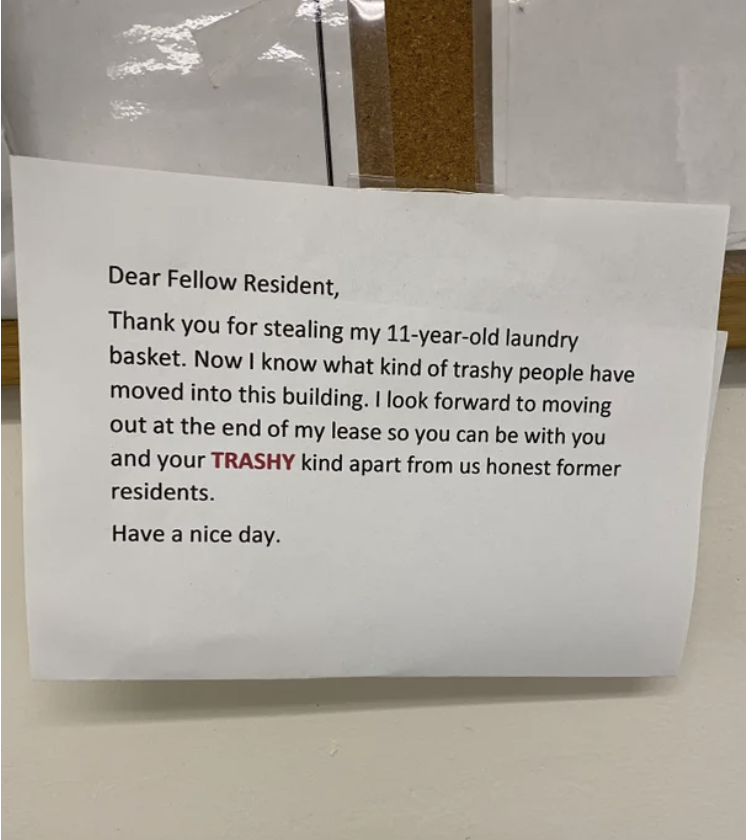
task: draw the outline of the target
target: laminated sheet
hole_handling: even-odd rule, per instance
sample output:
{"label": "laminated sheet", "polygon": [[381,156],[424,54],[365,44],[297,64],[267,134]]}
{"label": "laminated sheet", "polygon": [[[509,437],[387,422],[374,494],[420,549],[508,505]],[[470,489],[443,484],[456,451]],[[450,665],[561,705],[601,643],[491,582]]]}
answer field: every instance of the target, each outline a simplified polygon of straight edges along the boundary
{"label": "laminated sheet", "polygon": [[[12,153],[79,162],[313,184],[347,184],[350,174],[357,172],[357,149],[346,0],[257,0],[242,8],[223,0],[63,0],[9,0],[4,5],[3,122]],[[3,240],[3,317],[16,317],[16,298],[11,239]],[[3,192],[3,220],[10,220],[10,196]]]}
{"label": "laminated sheet", "polygon": [[495,189],[517,195],[728,203],[732,206],[728,245],[733,248],[746,246],[746,4],[740,0],[592,0],[493,0],[493,105]]}

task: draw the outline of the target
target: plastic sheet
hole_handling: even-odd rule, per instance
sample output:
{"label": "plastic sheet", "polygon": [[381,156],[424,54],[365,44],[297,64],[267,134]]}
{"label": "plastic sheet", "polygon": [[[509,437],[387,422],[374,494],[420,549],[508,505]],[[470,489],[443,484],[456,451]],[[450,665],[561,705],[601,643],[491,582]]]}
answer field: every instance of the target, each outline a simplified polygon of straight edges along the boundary
{"label": "plastic sheet", "polygon": [[[350,174],[359,170],[352,78],[348,5],[346,0],[257,0],[239,9],[224,0],[65,0],[51,4],[41,0],[11,0],[5,5],[3,119],[11,131],[11,153],[72,161],[269,180],[346,185]],[[11,242],[5,234],[10,224],[10,196],[3,192],[3,317],[15,317],[15,295]],[[351,7],[360,27],[376,27],[375,4],[355,0]]]}
{"label": "plastic sheet", "polygon": [[[738,0],[657,0],[629,0],[623,3],[610,0],[589,4],[580,0],[492,0],[492,136],[495,190],[509,194],[712,203],[731,204],[729,247],[746,247],[746,50],[742,47],[746,27],[746,4]],[[484,80],[476,89],[475,111],[484,101]]]}
{"label": "plastic sheet", "polygon": [[347,186],[380,186],[389,185],[394,175],[394,162],[385,7],[385,0],[349,0],[350,39],[354,86],[354,93],[358,138],[358,167],[350,170]]}
{"label": "plastic sheet", "polygon": [[2,318],[7,319],[13,319],[17,317],[17,306],[15,288],[15,262],[10,183],[10,175],[9,154],[4,133],[3,131],[2,144]]}
{"label": "plastic sheet", "polygon": [[[4,114],[13,129],[19,154],[85,162],[262,179],[328,184],[328,157],[337,158],[340,170],[356,170],[356,143],[350,62],[347,4],[342,0],[259,0],[239,9],[223,0],[63,0],[52,5],[42,0],[10,0],[6,8]],[[325,103],[331,125],[326,127]]]}

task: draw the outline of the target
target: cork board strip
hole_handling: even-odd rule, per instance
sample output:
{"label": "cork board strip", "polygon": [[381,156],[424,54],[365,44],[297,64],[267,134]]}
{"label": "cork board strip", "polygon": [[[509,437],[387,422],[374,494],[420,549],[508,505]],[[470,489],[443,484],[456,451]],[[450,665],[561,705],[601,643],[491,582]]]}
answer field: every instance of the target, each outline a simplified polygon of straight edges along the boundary
{"label": "cork board strip", "polygon": [[493,192],[495,180],[495,166],[493,142],[493,98],[492,94],[493,80],[492,16],[492,0],[472,0],[474,65],[473,70],[474,120],[477,190],[481,192]]}
{"label": "cork board strip", "polygon": [[729,332],[728,348],[746,348],[746,251],[735,251],[726,253],[723,283],[721,295],[718,329]]}
{"label": "cork board strip", "polygon": [[2,340],[2,385],[18,385],[20,381],[19,348],[18,341],[18,325],[17,321],[3,319],[1,336]]}
{"label": "cork board strip", "polygon": [[426,189],[493,190],[491,0],[388,0],[380,2],[381,16],[362,15],[357,0],[348,0],[354,92],[357,126],[360,185]]}
{"label": "cork board strip", "polygon": [[443,2],[428,0],[386,0],[386,19],[395,177],[399,188],[420,188],[474,190],[477,179],[474,128],[474,66],[472,0],[450,0]]}

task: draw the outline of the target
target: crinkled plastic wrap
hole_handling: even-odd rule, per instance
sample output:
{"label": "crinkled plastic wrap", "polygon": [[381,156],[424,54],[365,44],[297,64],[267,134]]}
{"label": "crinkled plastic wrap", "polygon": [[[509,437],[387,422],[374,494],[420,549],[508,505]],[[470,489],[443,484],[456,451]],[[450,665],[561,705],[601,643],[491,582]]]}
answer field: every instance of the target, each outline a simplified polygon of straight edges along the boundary
{"label": "crinkled plastic wrap", "polygon": [[[480,170],[488,173],[490,158],[494,166],[494,190],[510,194],[731,204],[729,247],[746,247],[746,4],[741,0],[597,0],[475,0],[475,106]],[[484,31],[484,14],[491,13],[492,46],[488,58],[480,34]]]}

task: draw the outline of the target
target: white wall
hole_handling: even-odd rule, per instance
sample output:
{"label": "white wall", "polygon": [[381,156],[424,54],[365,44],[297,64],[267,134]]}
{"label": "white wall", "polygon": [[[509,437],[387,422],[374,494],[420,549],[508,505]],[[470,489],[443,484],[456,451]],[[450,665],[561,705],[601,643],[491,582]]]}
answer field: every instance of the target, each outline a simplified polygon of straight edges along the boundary
{"label": "white wall", "polygon": [[4,389],[2,438],[3,728],[3,826],[13,840],[136,838],[140,840],[244,840],[248,838],[322,840],[456,840],[496,838],[516,840],[601,840],[624,837],[639,840],[741,840],[746,816],[746,357],[728,354],[707,469],[698,587],[685,665],[679,680],[380,680],[272,683],[36,684],[29,682],[24,611],[21,520],[20,428],[17,390]]}

